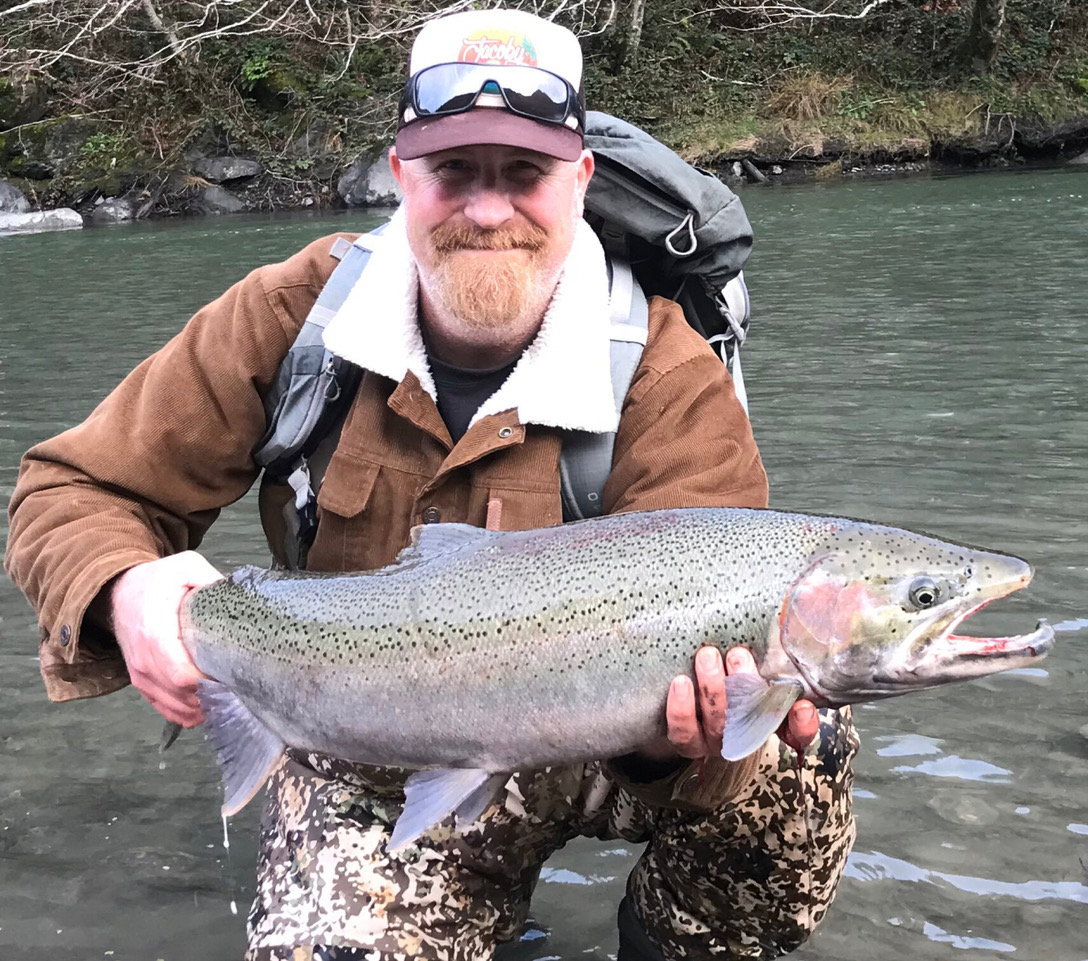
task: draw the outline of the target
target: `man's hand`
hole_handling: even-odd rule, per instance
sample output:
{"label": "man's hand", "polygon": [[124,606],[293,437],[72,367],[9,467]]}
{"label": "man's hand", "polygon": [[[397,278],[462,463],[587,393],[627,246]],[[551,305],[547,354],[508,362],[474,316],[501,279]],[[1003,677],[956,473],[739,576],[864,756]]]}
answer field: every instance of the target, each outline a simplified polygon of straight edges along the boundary
{"label": "man's hand", "polygon": [[[725,681],[726,673],[756,673],[757,669],[751,654],[744,648],[734,648],[729,651],[724,669],[720,652],[715,647],[705,646],[697,653],[695,665],[696,678],[699,690],[697,707],[695,686],[687,675],[679,675],[671,682],[666,711],[668,730],[667,741],[639,752],[652,760],[667,760],[670,756],[700,759],[709,756],[720,756],[722,737],[726,721],[726,704]],[[803,698],[794,704],[778,732],[779,737],[795,751],[803,752],[818,732],[819,721],[815,706]]]}
{"label": "man's hand", "polygon": [[125,660],[133,684],[158,712],[169,721],[190,727],[200,724],[204,719],[194,691],[201,676],[181,641],[179,615],[181,602],[189,590],[221,579],[222,575],[201,555],[192,550],[132,567],[115,580],[111,595],[111,624]]}

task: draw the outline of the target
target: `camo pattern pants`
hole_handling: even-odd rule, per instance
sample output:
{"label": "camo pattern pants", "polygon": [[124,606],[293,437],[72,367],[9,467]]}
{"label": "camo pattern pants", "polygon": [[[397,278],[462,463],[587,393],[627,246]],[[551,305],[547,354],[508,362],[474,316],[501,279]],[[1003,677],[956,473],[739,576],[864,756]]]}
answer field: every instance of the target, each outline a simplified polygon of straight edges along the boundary
{"label": "camo pattern pants", "polygon": [[746,774],[743,785],[710,811],[684,801],[689,785],[680,782],[671,789],[675,803],[648,803],[637,785],[623,784],[604,762],[514,775],[504,798],[464,832],[452,831],[452,818],[393,855],[385,847],[402,805],[404,772],[355,766],[316,754],[289,756],[274,777],[262,824],[256,896],[249,918],[249,961],[323,961],[327,959],[474,961],[491,958],[496,944],[516,938],[527,917],[530,898],[545,859],[577,835],[649,843],[627,883],[627,900],[649,941],[669,959],[774,958],[795,949],[810,934],[830,905],[854,838],[851,761],[858,742],[847,710],[822,712],[820,733],[802,760],[772,737]]}

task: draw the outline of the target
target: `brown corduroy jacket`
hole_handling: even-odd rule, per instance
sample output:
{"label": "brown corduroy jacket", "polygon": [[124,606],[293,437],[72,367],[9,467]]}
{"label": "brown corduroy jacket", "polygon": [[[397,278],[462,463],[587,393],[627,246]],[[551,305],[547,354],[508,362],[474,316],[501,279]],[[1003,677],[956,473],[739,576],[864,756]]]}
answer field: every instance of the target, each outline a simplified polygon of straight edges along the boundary
{"label": "brown corduroy jacket", "polygon": [[[110,634],[86,617],[88,607],[109,580],[135,564],[198,546],[220,509],[241,497],[259,475],[252,454],[267,425],[262,398],[336,261],[328,255],[333,238],[325,238],[283,263],[259,268],[197,314],[175,338],[131,373],[83,423],[27,452],[10,508],[10,534],[4,566],[40,615],[42,672],[49,698],[60,701],[109,693],[129,683],[123,660]],[[366,569],[386,564],[408,543],[411,526],[439,519],[509,530],[561,523],[558,466],[563,431],[546,423],[550,397],[532,396],[534,419],[524,423],[516,406],[479,417],[454,446],[429,390],[408,364],[399,380],[367,369],[319,492],[319,529],[307,563],[314,570]],[[725,369],[672,302],[655,298],[650,305],[649,338],[623,407],[604,504],[605,513],[682,506],[766,506],[767,482],[747,419]],[[261,512],[272,550],[279,551],[280,510],[290,491],[268,484],[261,494]],[[586,377],[550,385],[569,407]]]}

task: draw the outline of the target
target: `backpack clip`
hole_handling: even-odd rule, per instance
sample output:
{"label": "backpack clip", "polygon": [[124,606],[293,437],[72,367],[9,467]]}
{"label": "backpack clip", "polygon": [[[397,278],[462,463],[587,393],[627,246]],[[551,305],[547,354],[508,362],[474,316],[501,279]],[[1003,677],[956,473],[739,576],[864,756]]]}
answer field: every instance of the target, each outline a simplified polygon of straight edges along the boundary
{"label": "backpack clip", "polygon": [[[665,238],[664,245],[669,254],[678,259],[683,259],[695,253],[698,247],[694,224],[695,218],[695,212],[689,210],[683,221],[671,232]],[[676,248],[673,241],[686,228],[689,241],[687,249],[682,251]]]}

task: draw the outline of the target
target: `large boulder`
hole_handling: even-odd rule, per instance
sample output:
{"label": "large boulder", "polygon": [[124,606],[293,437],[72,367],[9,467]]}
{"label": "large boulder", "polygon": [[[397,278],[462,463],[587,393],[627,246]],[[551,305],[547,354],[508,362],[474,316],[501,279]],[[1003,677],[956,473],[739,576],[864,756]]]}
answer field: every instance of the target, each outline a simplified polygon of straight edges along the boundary
{"label": "large boulder", "polygon": [[69,208],[59,208],[54,210],[25,213],[0,213],[0,234],[7,233],[37,232],[83,228],[83,220],[79,213]]}
{"label": "large boulder", "polygon": [[130,221],[135,218],[136,206],[133,201],[121,198],[109,198],[94,208],[90,216],[91,223],[95,225],[104,225],[115,224]]}
{"label": "large boulder", "polygon": [[366,206],[367,184],[367,174],[373,164],[367,157],[360,157],[342,174],[337,183],[337,192],[343,202],[348,206]]}
{"label": "large boulder", "polygon": [[244,201],[221,187],[209,187],[203,191],[202,195],[197,202],[197,211],[206,214],[231,214],[243,212],[247,209]]}
{"label": "large boulder", "polygon": [[192,168],[194,173],[214,184],[221,184],[250,179],[263,173],[264,169],[259,162],[249,159],[225,156],[201,158],[193,162]]}
{"label": "large boulder", "polygon": [[7,170],[14,175],[33,180],[49,180],[84,159],[84,148],[97,129],[93,123],[77,118],[66,118],[61,120],[41,122],[25,126],[17,132],[9,132],[4,137]]}
{"label": "large boulder", "polygon": [[367,173],[366,180],[365,201],[367,206],[397,206],[403,198],[400,186],[393,176],[388,164],[384,159],[371,165]]}
{"label": "large boulder", "polygon": [[1088,166],[1088,151],[1087,151],[1067,161],[1068,164],[1073,165],[1083,165]]}
{"label": "large boulder", "polygon": [[5,181],[0,181],[0,213],[27,213],[30,209],[30,203],[19,190]]}

